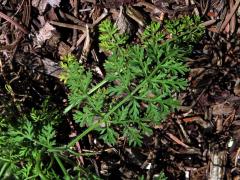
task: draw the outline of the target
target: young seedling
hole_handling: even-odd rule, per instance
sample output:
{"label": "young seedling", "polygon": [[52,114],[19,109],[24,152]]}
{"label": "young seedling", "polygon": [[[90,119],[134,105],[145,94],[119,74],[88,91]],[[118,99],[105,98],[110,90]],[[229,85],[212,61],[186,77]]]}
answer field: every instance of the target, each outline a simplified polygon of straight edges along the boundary
{"label": "young seedling", "polygon": [[68,148],[72,146],[91,131],[97,131],[106,144],[116,144],[119,137],[125,137],[132,146],[141,146],[143,136],[152,134],[152,126],[161,123],[179,104],[175,95],[187,86],[185,75],[188,69],[184,62],[185,57],[192,51],[192,45],[203,35],[203,28],[199,25],[201,20],[197,17],[190,18],[189,16],[183,18],[164,22],[164,28],[161,28],[159,23],[151,23],[139,38],[141,42],[137,44],[127,44],[128,38],[125,34],[119,34],[117,27],[108,20],[103,21],[99,27],[100,35],[99,39],[101,48],[111,54],[105,61],[104,66],[106,74],[104,79],[98,84],[93,83],[93,76],[91,71],[85,69],[83,65],[79,64],[74,56],[71,55],[65,56],[61,66],[66,70],[62,77],[66,83],[70,90],[69,99],[69,106],[66,108],[65,113],[75,107],[73,116],[75,121],[82,127],[88,127],[85,131],[68,144]]}

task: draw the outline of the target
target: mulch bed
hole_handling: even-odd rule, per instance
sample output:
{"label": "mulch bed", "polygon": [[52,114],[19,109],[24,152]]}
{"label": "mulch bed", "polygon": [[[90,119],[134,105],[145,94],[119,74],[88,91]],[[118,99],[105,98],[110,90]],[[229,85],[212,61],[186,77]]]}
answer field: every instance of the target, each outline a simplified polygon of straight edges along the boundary
{"label": "mulch bed", "polygon": [[[22,109],[12,109],[12,116],[26,112],[32,107],[38,107],[47,96],[52,97],[52,101],[62,109],[66,108],[67,94],[67,89],[58,77],[62,70],[59,66],[60,57],[68,53],[74,53],[78,59],[84,59],[90,61],[95,58],[102,58],[98,48],[98,35],[97,28],[99,23],[106,18],[110,18],[114,20],[118,17],[121,7],[131,7],[138,13],[134,16],[129,18],[137,32],[145,23],[154,20],[160,22],[166,19],[171,19],[185,15],[200,15],[206,30],[205,35],[195,48],[191,56],[186,60],[191,70],[188,77],[189,87],[179,95],[182,105],[177,112],[171,114],[165,122],[154,128],[154,135],[145,139],[142,148],[132,148],[123,143],[112,147],[95,141],[94,134],[90,134],[85,141],[80,143],[81,152],[102,152],[95,157],[78,159],[81,165],[91,167],[93,172],[105,179],[136,179],[142,175],[150,179],[156,178],[162,170],[169,179],[236,179],[240,179],[239,159],[240,145],[240,38],[240,10],[239,6],[240,0],[162,0],[106,0],[102,1],[92,0],[73,0],[67,1],[53,0],[49,1],[43,0],[0,0],[0,106],[2,114],[8,114],[5,109],[6,104],[13,103],[21,104]],[[6,89],[9,83],[12,89],[10,94]]]}

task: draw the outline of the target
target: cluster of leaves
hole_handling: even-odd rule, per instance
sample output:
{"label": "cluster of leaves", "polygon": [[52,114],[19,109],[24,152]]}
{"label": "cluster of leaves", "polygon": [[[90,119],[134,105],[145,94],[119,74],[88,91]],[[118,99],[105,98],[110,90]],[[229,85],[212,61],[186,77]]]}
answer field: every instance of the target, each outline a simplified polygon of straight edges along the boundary
{"label": "cluster of leaves", "polygon": [[[70,153],[76,154],[65,146],[62,146],[56,141],[57,129],[61,122],[63,117],[59,111],[46,100],[39,109],[32,109],[30,113],[13,120],[2,117],[0,119],[0,129],[1,133],[0,138],[0,179],[46,179],[44,180],[53,179],[68,179],[81,177],[82,179],[86,176],[98,179],[95,175],[80,167],[68,157]],[[68,168],[64,167],[67,165]]]}
{"label": "cluster of leaves", "polygon": [[[12,122],[8,119],[1,118],[1,126],[0,147],[0,151],[1,171],[0,175],[1,179],[7,178],[5,177],[12,174],[9,172],[14,172],[14,179],[34,179],[38,177],[44,179],[48,179],[53,177],[57,178],[58,177],[54,171],[53,172],[51,168],[53,161],[53,157],[50,156],[49,151],[56,145],[55,136],[56,136],[54,128],[60,120],[59,112],[52,110],[54,111],[49,112],[47,108],[47,100],[42,106],[41,110],[32,109],[30,115],[25,115],[16,119]],[[44,159],[46,162],[42,163]]]}
{"label": "cluster of leaves", "polygon": [[100,38],[99,36],[100,44],[99,44],[103,49],[111,51],[116,49],[116,47],[119,47],[125,45],[127,40],[128,40],[128,36],[125,34],[120,34],[119,35],[118,30],[114,24],[109,21],[105,21],[100,25],[99,29],[101,33]]}
{"label": "cluster of leaves", "polygon": [[[166,31],[170,34],[176,43],[177,44],[181,44],[184,48],[185,44],[187,47],[183,49],[188,52],[190,53],[195,42],[198,42],[201,38],[203,34],[204,30],[204,27],[200,25],[201,21],[199,16],[195,16],[189,17],[191,16],[186,16],[181,18],[170,20],[166,20],[165,23],[165,27]],[[177,38],[180,36],[181,36],[181,38]]]}
{"label": "cluster of leaves", "polygon": [[[99,132],[104,142],[111,144],[115,144],[119,136],[127,138],[130,145],[141,145],[143,136],[152,134],[151,126],[155,124],[159,124],[171,111],[179,105],[178,101],[174,98],[174,94],[184,89],[187,85],[187,81],[183,78],[188,69],[184,64],[183,60],[188,54],[189,50],[181,47],[181,42],[194,43],[196,39],[199,39],[203,32],[203,28],[199,24],[193,26],[185,32],[180,33],[174,29],[176,28],[175,21],[167,22],[165,30],[161,29],[160,24],[156,23],[152,23],[148,26],[140,37],[141,43],[137,44],[127,44],[127,36],[118,34],[118,28],[107,19],[101,23],[99,28],[100,34],[100,46],[103,50],[111,53],[104,65],[106,74],[102,82],[98,84],[94,84],[91,71],[85,69],[84,66],[78,63],[74,56],[69,55],[64,58],[62,66],[66,71],[62,78],[66,83],[70,90],[69,99],[69,105],[65,112],[73,108],[77,108],[74,112],[74,120],[79,123],[81,127],[87,127],[89,128],[76,138],[75,142],[91,131],[94,130]],[[191,18],[187,17],[178,21],[182,31],[184,31]],[[167,39],[170,33],[173,38]]]}

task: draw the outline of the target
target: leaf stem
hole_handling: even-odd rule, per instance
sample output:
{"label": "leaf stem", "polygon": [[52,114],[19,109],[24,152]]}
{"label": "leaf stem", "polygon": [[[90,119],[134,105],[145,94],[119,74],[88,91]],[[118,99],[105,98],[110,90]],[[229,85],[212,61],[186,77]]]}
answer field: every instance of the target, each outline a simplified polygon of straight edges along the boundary
{"label": "leaf stem", "polygon": [[6,161],[2,167],[1,166],[0,177],[3,177],[4,175],[5,169],[7,169],[10,163],[7,162]]}
{"label": "leaf stem", "polygon": [[70,180],[70,177],[68,173],[67,172],[67,171],[62,163],[60,159],[55,152],[54,154],[53,152],[54,156],[54,157],[59,165],[61,169],[64,174],[65,177],[63,177],[67,180]]}
{"label": "leaf stem", "polygon": [[[87,94],[88,95],[90,95],[98,89],[104,85],[109,81],[105,79],[103,80],[91,89],[89,91]],[[76,106],[76,104],[70,104],[69,106],[65,108],[64,113],[65,114],[69,112],[70,110]]]}

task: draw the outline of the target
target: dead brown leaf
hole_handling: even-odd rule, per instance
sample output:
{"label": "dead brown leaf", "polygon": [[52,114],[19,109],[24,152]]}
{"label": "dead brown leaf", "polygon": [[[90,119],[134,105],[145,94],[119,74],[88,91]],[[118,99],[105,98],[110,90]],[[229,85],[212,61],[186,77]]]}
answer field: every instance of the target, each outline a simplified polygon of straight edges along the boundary
{"label": "dead brown leaf", "polygon": [[39,31],[40,32],[36,35],[38,43],[37,41],[37,43],[41,45],[42,44],[47,40],[51,38],[53,35],[53,31],[54,33],[55,29],[52,25],[47,22]]}

